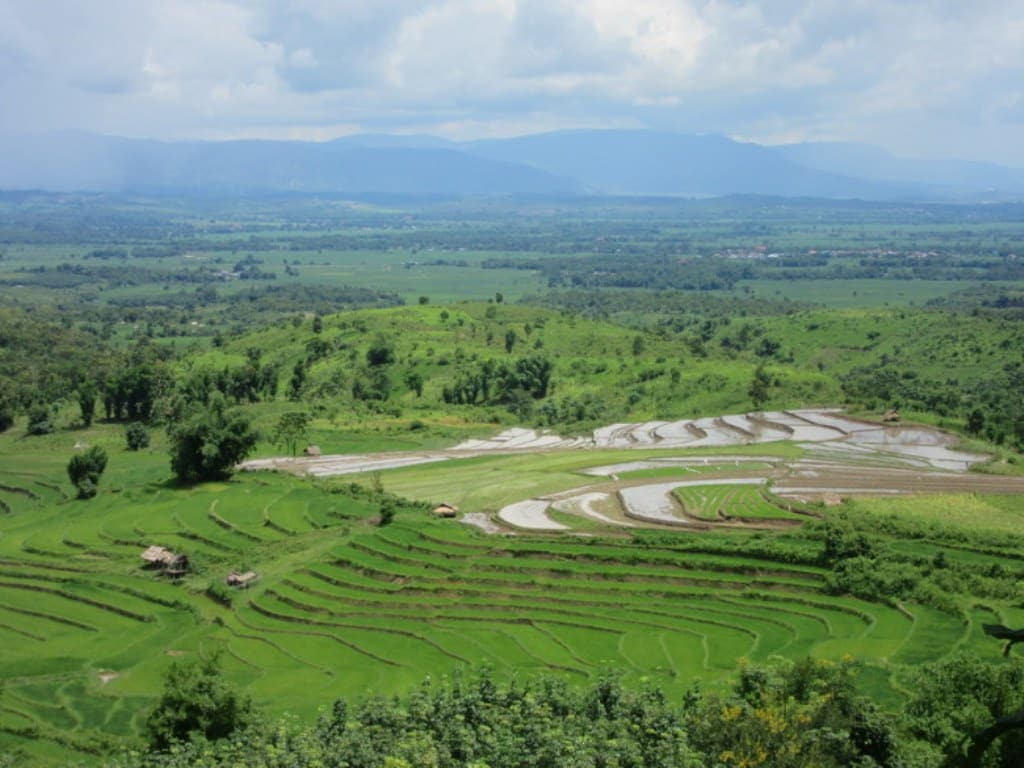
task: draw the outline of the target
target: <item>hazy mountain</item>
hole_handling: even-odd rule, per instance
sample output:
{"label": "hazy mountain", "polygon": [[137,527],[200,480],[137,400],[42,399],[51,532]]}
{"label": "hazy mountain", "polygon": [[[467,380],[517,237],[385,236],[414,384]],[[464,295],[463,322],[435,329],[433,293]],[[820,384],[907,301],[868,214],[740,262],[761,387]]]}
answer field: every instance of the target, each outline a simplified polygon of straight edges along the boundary
{"label": "hazy mountain", "polygon": [[804,167],[763,146],[737,142],[724,137],[642,131],[599,130],[554,132],[509,139],[480,141],[462,145],[468,150],[482,156],[526,165],[575,179],[591,192],[633,195],[692,195],[757,194],[792,196],[852,197],[880,197],[897,194],[897,190],[881,185]]}
{"label": "hazy mountain", "polygon": [[534,168],[481,157],[451,149],[422,146],[386,146],[379,140],[316,143],[255,141],[195,142],[155,142],[76,134],[6,140],[0,161],[0,187],[64,190],[167,190],[221,192],[286,192],[309,193],[421,195],[461,195],[573,194],[579,186],[573,181]]}
{"label": "hazy mountain", "polygon": [[515,138],[458,143],[427,136],[356,135],[322,143],[275,141],[157,142],[72,133],[41,136],[0,136],[0,188],[111,191],[157,190],[222,194],[273,192],[360,195],[460,196],[609,194],[613,195],[716,196],[732,194],[877,199],[989,199],[1024,194],[1024,171],[984,163],[899,158],[873,146],[850,144],[804,144],[775,147],[733,141],[725,137],[645,131],[560,131]]}
{"label": "hazy mountain", "polygon": [[773,148],[784,157],[805,167],[838,174],[854,175],[864,179],[924,185],[956,195],[984,192],[1024,193],[1024,170],[989,163],[951,159],[906,158],[894,155],[881,148],[865,144],[834,142],[785,145]]}

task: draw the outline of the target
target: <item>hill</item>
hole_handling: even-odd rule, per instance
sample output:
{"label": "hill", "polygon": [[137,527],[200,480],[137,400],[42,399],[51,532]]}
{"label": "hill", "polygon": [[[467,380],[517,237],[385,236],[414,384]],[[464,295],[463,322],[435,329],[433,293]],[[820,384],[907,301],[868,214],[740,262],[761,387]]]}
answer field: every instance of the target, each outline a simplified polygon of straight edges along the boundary
{"label": "hill", "polygon": [[482,156],[526,165],[578,180],[588,191],[608,194],[670,196],[715,196],[733,194],[768,194],[784,196],[853,197],[879,198],[897,196],[897,189],[798,165],[770,149],[755,144],[737,142],[716,134],[705,136],[644,131],[608,131],[555,132],[510,139],[482,141],[466,145],[468,150]]}
{"label": "hill", "polygon": [[247,193],[322,194],[367,198],[384,196],[419,197],[532,196],[563,198],[576,195],[683,196],[760,195],[888,200],[1016,198],[1024,192],[1024,172],[991,164],[897,158],[873,147],[845,144],[808,144],[774,147],[736,141],[722,136],[634,130],[564,131],[485,141],[455,142],[423,136],[358,135],[321,143],[275,141],[161,142],[72,133],[35,136],[7,135],[0,137],[0,189],[154,191],[209,195]]}
{"label": "hill", "polygon": [[404,196],[568,195],[576,192],[577,183],[530,167],[474,156],[446,148],[328,143],[249,141],[163,143],[78,134],[30,138],[6,137],[2,152],[4,160],[0,186],[8,188],[40,188],[60,190],[106,190],[169,191],[208,194],[273,192],[278,193],[324,193],[363,196],[383,195]]}
{"label": "hill", "polygon": [[967,197],[981,193],[992,195],[1006,194],[1019,196],[1024,190],[1024,169],[1004,167],[991,163],[950,159],[899,157],[878,147],[862,144],[838,142],[810,142],[776,147],[776,151],[784,157],[804,167],[835,174],[851,175],[868,180],[918,185],[930,188],[935,196]]}

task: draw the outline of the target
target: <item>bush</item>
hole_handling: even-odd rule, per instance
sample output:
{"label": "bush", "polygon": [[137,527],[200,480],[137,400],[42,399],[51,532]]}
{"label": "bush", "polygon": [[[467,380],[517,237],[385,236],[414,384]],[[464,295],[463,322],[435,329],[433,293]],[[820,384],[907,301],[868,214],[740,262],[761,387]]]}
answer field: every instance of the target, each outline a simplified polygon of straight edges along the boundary
{"label": "bush", "polygon": [[396,511],[396,506],[394,501],[386,497],[380,506],[379,526],[383,527],[389,525],[394,519]]}
{"label": "bush", "polygon": [[56,430],[51,421],[50,408],[42,404],[38,404],[31,407],[28,413],[28,419],[27,432],[29,435],[38,436],[49,434]]}
{"label": "bush", "polygon": [[93,498],[97,494],[99,480],[107,464],[107,453],[99,446],[94,446],[72,457],[67,467],[68,477],[78,490],[78,498],[83,499]]}
{"label": "bush", "polygon": [[139,422],[133,422],[126,427],[125,432],[126,443],[128,450],[137,451],[150,446],[150,436],[144,425]]}

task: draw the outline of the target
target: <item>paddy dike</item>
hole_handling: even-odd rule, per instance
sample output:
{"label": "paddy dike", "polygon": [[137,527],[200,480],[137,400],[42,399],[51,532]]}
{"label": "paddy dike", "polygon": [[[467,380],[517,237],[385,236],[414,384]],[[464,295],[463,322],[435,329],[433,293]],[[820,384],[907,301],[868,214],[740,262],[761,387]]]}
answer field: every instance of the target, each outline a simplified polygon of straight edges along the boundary
{"label": "paddy dike", "polygon": [[[786,411],[748,413],[687,420],[616,424],[595,430],[589,437],[564,438],[549,432],[520,428],[506,430],[491,438],[467,440],[447,450],[253,460],[242,464],[244,470],[279,470],[316,478],[387,470],[470,457],[526,453],[535,454],[606,449],[681,449],[682,455],[601,465],[595,455],[595,465],[580,472],[594,480],[558,494],[518,500],[493,513],[490,520],[505,529],[555,533],[574,529],[573,520],[606,526],[679,526],[695,529],[723,526],[771,527],[798,524],[812,502],[836,503],[845,496],[956,493],[1024,493],[1024,478],[989,475],[967,471],[989,457],[956,450],[957,437],[930,427],[883,424],[857,419],[834,409],[805,409]],[[804,450],[798,459],[743,454],[722,455],[722,448],[772,443],[788,440]],[[488,510],[466,509],[467,513],[484,513]]]}

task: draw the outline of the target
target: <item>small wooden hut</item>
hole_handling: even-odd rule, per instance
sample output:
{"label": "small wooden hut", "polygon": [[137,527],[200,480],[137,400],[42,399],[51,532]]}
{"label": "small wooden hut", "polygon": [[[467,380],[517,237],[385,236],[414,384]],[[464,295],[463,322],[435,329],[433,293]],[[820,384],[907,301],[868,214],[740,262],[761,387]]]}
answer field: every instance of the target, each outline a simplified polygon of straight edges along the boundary
{"label": "small wooden hut", "polygon": [[190,571],[190,563],[187,556],[183,554],[175,554],[172,558],[166,565],[163,572],[165,575],[173,577],[182,577]]}
{"label": "small wooden hut", "polygon": [[445,518],[455,518],[458,512],[458,508],[456,505],[444,502],[434,508],[433,512],[435,516]]}
{"label": "small wooden hut", "polygon": [[174,553],[164,547],[158,546],[150,546],[141,554],[141,558],[144,562],[146,567],[165,567],[168,562],[174,557]]}
{"label": "small wooden hut", "polygon": [[303,450],[303,455],[309,457],[317,457],[321,456],[321,448],[317,445],[307,445]]}
{"label": "small wooden hut", "polygon": [[898,411],[894,409],[889,409],[883,416],[883,422],[888,423],[899,423],[901,419],[900,415]]}
{"label": "small wooden hut", "polygon": [[250,586],[258,580],[258,574],[254,571],[248,571],[240,573],[236,571],[231,571],[226,578],[226,585],[239,588],[246,588]]}
{"label": "small wooden hut", "polygon": [[176,577],[184,575],[190,571],[190,565],[187,555],[176,553],[161,546],[149,546],[141,555],[145,567],[158,568],[165,575]]}

